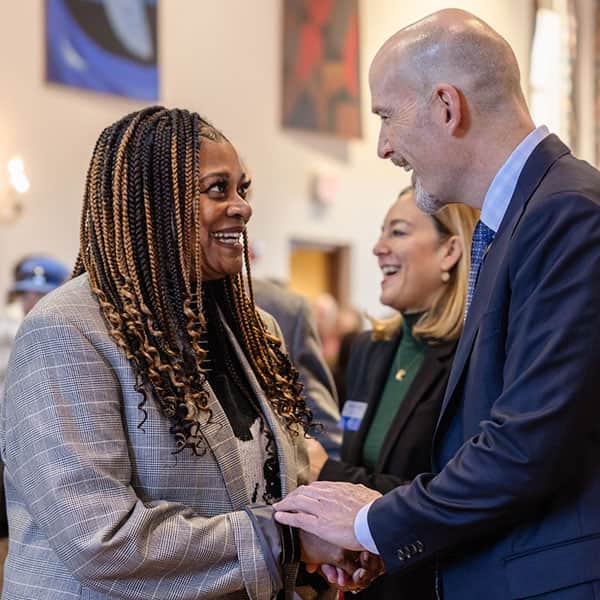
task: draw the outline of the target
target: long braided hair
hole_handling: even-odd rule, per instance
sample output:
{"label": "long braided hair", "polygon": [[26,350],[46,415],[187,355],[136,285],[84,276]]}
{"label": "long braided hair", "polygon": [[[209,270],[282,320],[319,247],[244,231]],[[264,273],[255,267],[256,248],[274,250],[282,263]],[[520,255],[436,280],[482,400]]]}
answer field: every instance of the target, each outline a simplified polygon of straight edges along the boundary
{"label": "long braided hair", "polygon": [[[139,407],[143,414],[142,426],[147,417],[146,404],[148,390],[153,394],[163,415],[170,420],[170,430],[175,438],[176,453],[189,446],[197,455],[207,451],[201,430],[200,412],[211,418],[202,364],[207,354],[200,341],[207,327],[202,304],[202,249],[197,229],[199,150],[203,139],[219,142],[227,141],[224,135],[197,114],[185,110],[150,107],[126,116],[104,130],[97,141],[87,174],[80,232],[80,249],[73,276],[88,272],[90,285],[108,325],[111,337],[125,353],[136,374],[136,390],[143,394]],[[244,231],[243,240],[248,293],[241,273],[226,277],[218,282],[222,307],[265,394],[290,431],[297,435],[299,428],[307,432],[313,415],[305,404],[297,372],[281,349],[281,342],[267,331],[255,308],[250,275],[247,238]]]}

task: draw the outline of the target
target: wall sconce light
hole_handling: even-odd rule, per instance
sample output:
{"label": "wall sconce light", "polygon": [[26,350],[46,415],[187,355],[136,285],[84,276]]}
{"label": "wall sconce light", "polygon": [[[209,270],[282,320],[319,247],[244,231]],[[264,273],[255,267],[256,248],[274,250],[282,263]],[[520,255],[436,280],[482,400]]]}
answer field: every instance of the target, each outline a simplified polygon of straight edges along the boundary
{"label": "wall sconce light", "polygon": [[336,175],[329,173],[314,173],[311,178],[310,185],[311,198],[314,203],[322,207],[326,207],[332,205],[336,199],[339,185],[338,179]]}
{"label": "wall sconce light", "polygon": [[23,209],[22,196],[30,189],[30,183],[25,173],[25,168],[23,160],[19,157],[14,157],[8,161],[7,167],[8,177],[8,181],[7,185],[3,185],[0,191],[0,222],[10,222],[15,220],[19,215]]}

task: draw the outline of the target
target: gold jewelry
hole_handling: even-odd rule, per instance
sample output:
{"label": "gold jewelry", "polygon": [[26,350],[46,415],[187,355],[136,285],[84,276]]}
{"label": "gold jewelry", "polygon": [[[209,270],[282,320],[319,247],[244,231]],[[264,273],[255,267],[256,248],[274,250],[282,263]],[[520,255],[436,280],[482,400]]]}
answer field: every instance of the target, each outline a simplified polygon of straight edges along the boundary
{"label": "gold jewelry", "polygon": [[400,367],[395,371],[394,379],[399,382],[403,380],[407,374],[408,370],[416,363],[417,359],[421,358],[421,354],[416,354],[410,362],[406,367]]}
{"label": "gold jewelry", "polygon": [[450,275],[448,271],[444,270],[443,270],[441,274],[441,281],[444,283],[448,283],[448,282],[450,279]]}

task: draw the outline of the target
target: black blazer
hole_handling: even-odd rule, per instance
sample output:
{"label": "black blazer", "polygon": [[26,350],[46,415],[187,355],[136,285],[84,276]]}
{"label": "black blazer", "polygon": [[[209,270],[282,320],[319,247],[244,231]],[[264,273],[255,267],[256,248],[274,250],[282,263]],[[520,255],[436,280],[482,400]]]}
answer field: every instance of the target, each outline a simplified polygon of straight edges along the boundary
{"label": "black blazer", "polygon": [[[451,341],[428,346],[423,362],[404,399],[385,438],[378,461],[373,472],[362,465],[362,452],[365,439],[379,403],[401,336],[401,331],[389,341],[372,341],[370,332],[365,332],[356,340],[348,367],[348,399],[368,404],[358,432],[345,431],[340,461],[328,460],[319,474],[319,480],[344,481],[361,484],[384,493],[424,472],[431,471],[431,446],[436,423],[438,418],[457,342]],[[384,576],[355,598],[380,599],[416,598],[423,600],[433,599],[434,573],[432,565],[421,568],[401,578],[397,576]]]}

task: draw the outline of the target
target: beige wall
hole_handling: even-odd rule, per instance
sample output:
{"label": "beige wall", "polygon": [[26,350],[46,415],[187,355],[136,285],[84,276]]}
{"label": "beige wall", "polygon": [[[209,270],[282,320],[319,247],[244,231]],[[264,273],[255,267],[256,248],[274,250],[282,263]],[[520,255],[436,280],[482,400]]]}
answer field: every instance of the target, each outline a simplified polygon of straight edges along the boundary
{"label": "beige wall", "polygon": [[[370,250],[385,211],[397,191],[409,182],[405,173],[376,157],[377,119],[370,115],[367,76],[369,62],[381,43],[397,29],[437,9],[452,5],[476,12],[509,39],[526,74],[532,20],[528,0],[402,2],[397,0],[360,0],[361,61],[364,138],[359,141],[343,142],[323,137],[282,130],[279,125],[281,0],[161,0],[160,26],[161,104],[193,108],[210,119],[234,141],[253,173],[255,213],[250,235],[265,242],[267,250],[254,272],[285,279],[288,267],[289,237],[352,243],[352,298],[356,305],[378,314],[382,311],[378,301],[379,275]],[[13,226],[0,225],[0,291],[6,287],[10,264],[24,253],[46,250],[71,263],[77,248],[79,210],[85,172],[91,149],[101,128],[139,106],[137,102],[45,84],[43,80],[43,0],[19,0],[0,3],[0,57],[2,89],[0,96],[0,166],[16,152],[24,157],[32,184],[23,218]],[[339,182],[338,199],[324,215],[316,215],[308,200],[309,180],[317,172],[337,175]]]}

